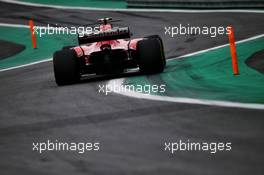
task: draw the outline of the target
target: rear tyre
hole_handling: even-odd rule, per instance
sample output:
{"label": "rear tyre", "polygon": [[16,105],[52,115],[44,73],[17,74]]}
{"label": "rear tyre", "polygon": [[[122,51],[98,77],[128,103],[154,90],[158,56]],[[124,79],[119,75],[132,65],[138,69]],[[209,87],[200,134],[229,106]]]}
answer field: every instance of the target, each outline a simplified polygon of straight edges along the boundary
{"label": "rear tyre", "polygon": [[152,74],[159,73],[163,72],[165,66],[163,56],[164,55],[163,50],[161,44],[159,40],[155,38],[151,38],[143,40],[142,40],[137,43],[137,54],[139,61],[139,67],[141,72],[145,74]]}
{"label": "rear tyre", "polygon": [[58,86],[63,85],[72,84],[78,82],[80,79],[80,67],[78,62],[78,58],[74,50],[62,50],[54,53],[53,58],[53,64],[55,79]]}
{"label": "rear tyre", "polygon": [[166,60],[165,55],[163,42],[160,36],[158,35],[152,35],[145,37],[148,38],[153,38],[151,39],[155,38],[159,40],[161,44],[163,56],[164,65],[166,66]]}

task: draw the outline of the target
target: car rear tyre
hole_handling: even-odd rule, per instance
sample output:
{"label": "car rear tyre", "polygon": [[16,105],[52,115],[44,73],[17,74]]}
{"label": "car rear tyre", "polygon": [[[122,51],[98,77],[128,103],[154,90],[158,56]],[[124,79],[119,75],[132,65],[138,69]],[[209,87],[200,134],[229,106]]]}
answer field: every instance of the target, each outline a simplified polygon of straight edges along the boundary
{"label": "car rear tyre", "polygon": [[54,53],[53,57],[53,61],[54,73],[56,82],[59,86],[62,85],[72,84],[78,82],[80,79],[80,67],[78,61],[78,59],[74,50],[62,50]]}
{"label": "car rear tyre", "polygon": [[164,66],[166,66],[166,60],[165,55],[163,42],[160,36],[158,35],[152,35],[145,37],[148,38],[153,38],[151,39],[155,38],[159,40],[161,44],[163,56]]}
{"label": "car rear tyre", "polygon": [[163,72],[165,66],[164,61],[164,55],[161,43],[157,38],[151,38],[143,40],[142,40],[137,43],[137,51],[139,62],[139,67],[141,72],[145,74],[152,74],[159,73]]}

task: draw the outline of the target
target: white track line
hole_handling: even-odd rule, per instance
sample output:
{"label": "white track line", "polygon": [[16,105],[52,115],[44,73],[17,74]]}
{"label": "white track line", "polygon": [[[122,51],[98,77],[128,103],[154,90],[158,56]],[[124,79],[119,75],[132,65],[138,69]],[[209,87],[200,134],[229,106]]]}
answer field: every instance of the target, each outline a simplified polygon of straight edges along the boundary
{"label": "white track line", "polygon": [[[222,107],[239,108],[253,109],[264,110],[264,104],[246,103],[235,102],[225,101],[212,100],[198,99],[193,98],[177,97],[162,96],[156,95],[148,95],[132,91],[132,92],[123,91],[121,92],[115,92],[115,93],[126,96],[140,99],[144,99],[158,101],[174,102],[178,103],[195,104],[203,105],[216,106]],[[228,46],[230,44],[226,44],[196,52],[195,52],[181,56],[174,58],[168,60],[170,61],[182,58],[191,56],[203,53],[221,48]],[[107,86],[112,87],[117,86],[121,87],[123,84],[124,78],[121,79],[111,80],[110,80],[107,85]],[[252,37],[236,42],[237,44],[242,43],[264,37],[264,34],[263,34]],[[117,89],[121,89],[123,88],[119,88]]]}
{"label": "white track line", "polygon": [[36,7],[44,7],[60,9],[64,9],[83,10],[104,11],[111,11],[138,12],[165,12],[176,13],[180,13],[184,12],[185,13],[217,13],[215,12],[224,13],[228,12],[237,13],[264,13],[264,11],[262,10],[250,10],[236,9],[224,10],[226,9],[221,10],[217,9],[211,10],[193,10],[183,9],[185,10],[179,9],[139,9],[131,8],[127,9],[115,8],[110,9],[110,8],[82,7],[67,6],[57,5],[41,4],[37,3],[25,2],[13,0],[0,0],[0,1],[8,3],[22,5]]}
{"label": "white track line", "polygon": [[[52,61],[52,58],[47,58],[45,59],[44,59],[40,61],[33,62],[26,64],[21,65],[8,68],[0,69],[0,72],[2,72],[15,69],[21,68],[29,66],[34,65],[41,63]],[[29,28],[29,25],[17,24],[1,23],[0,22],[0,26],[3,27],[7,27],[22,28]],[[44,26],[33,26],[36,27],[42,27]],[[43,27],[45,28],[47,28],[47,27]]]}
{"label": "white track line", "polygon": [[[223,107],[236,108],[255,109],[260,110],[264,110],[264,104],[248,103],[233,102],[227,101],[210,100],[202,99],[189,98],[181,97],[171,97],[167,96],[151,95],[144,94],[137,92],[133,91],[127,92],[129,91],[124,91],[118,92],[120,91],[115,91],[114,93],[134,98],[150,100],[158,101],[173,102],[179,103],[194,104],[202,105],[215,106]],[[120,79],[110,80],[107,85],[107,87],[119,86],[120,87],[123,85],[124,78]],[[121,89],[123,89],[122,88],[118,88]]]}
{"label": "white track line", "polygon": [[33,65],[34,65],[46,62],[52,61],[52,58],[48,58],[43,60],[30,63],[21,65],[8,68],[2,69],[0,69],[0,72],[3,72],[16,69],[26,67]]}
{"label": "white track line", "polygon": [[[21,24],[16,24],[4,23],[0,23],[0,26],[3,27],[7,27],[22,28],[30,28],[29,25]],[[42,28],[50,29],[48,30],[53,30],[53,27],[56,27],[54,26],[49,26],[51,27],[43,26],[37,26],[35,25],[33,26],[39,29]],[[63,28],[62,28],[59,30],[67,30]],[[60,26],[56,26],[57,27],[62,27]]]}
{"label": "white track line", "polygon": [[[167,59],[169,61],[182,58],[188,57],[204,53],[210,51],[225,47],[229,46],[229,44],[225,44],[221,45],[207,49],[202,50],[195,52],[187,54],[173,58]],[[261,35],[258,35],[245,39],[234,42],[237,44],[239,44],[250,41],[260,38],[264,37],[264,34],[259,34]]]}
{"label": "white track line", "polygon": [[[52,58],[48,58],[43,60],[30,63],[21,65],[8,68],[0,69],[0,72],[4,72],[10,70],[21,68],[37,64],[46,62],[51,61],[52,61]],[[1,23],[0,23],[0,26],[3,27],[8,27],[23,28],[29,28],[29,26],[28,25],[18,24]]]}
{"label": "white track line", "polygon": [[17,24],[4,23],[0,23],[0,26],[5,27],[9,27],[22,28],[29,28],[29,25]]}

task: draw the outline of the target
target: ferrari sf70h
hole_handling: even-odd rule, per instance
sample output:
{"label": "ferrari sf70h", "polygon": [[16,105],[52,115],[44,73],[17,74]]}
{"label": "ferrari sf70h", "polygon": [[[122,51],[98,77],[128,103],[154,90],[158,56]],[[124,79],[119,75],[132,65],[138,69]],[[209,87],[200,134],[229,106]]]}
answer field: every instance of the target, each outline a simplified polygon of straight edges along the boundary
{"label": "ferrari sf70h", "polygon": [[58,85],[63,85],[75,83],[79,81],[83,75],[95,74],[97,75],[120,74],[125,72],[130,69],[139,68],[139,71],[143,74],[154,74],[163,72],[166,63],[164,54],[163,43],[160,37],[156,35],[140,38],[131,39],[131,34],[128,27],[115,27],[110,23],[113,18],[104,18],[98,20],[99,24],[99,30],[82,36],[78,35],[78,39],[79,45],[75,46],[67,46],[58,51],[55,52],[53,56],[53,63],[55,79]]}

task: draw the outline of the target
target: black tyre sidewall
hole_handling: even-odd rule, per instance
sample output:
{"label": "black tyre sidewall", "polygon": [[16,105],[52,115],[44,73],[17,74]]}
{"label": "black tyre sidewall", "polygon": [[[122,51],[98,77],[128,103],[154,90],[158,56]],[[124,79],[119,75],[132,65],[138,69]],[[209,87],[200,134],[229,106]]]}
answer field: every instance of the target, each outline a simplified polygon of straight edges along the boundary
{"label": "black tyre sidewall", "polygon": [[163,42],[160,36],[158,35],[149,35],[151,36],[147,36],[146,38],[150,38],[151,39],[155,38],[159,40],[161,44],[162,52],[163,56],[164,66],[166,66],[166,59],[165,55]]}
{"label": "black tyre sidewall", "polygon": [[57,84],[60,85],[65,85],[75,83],[80,80],[80,70],[78,62],[78,58],[76,55],[75,51],[70,49],[68,50],[63,50],[55,52],[53,56],[53,63],[55,79]]}
{"label": "black tyre sidewall", "polygon": [[163,53],[162,47],[160,42],[159,39],[155,38],[150,38],[139,41],[137,44],[137,56],[139,60],[139,67],[141,72],[145,74],[151,74],[160,73],[164,70],[164,66]]}

